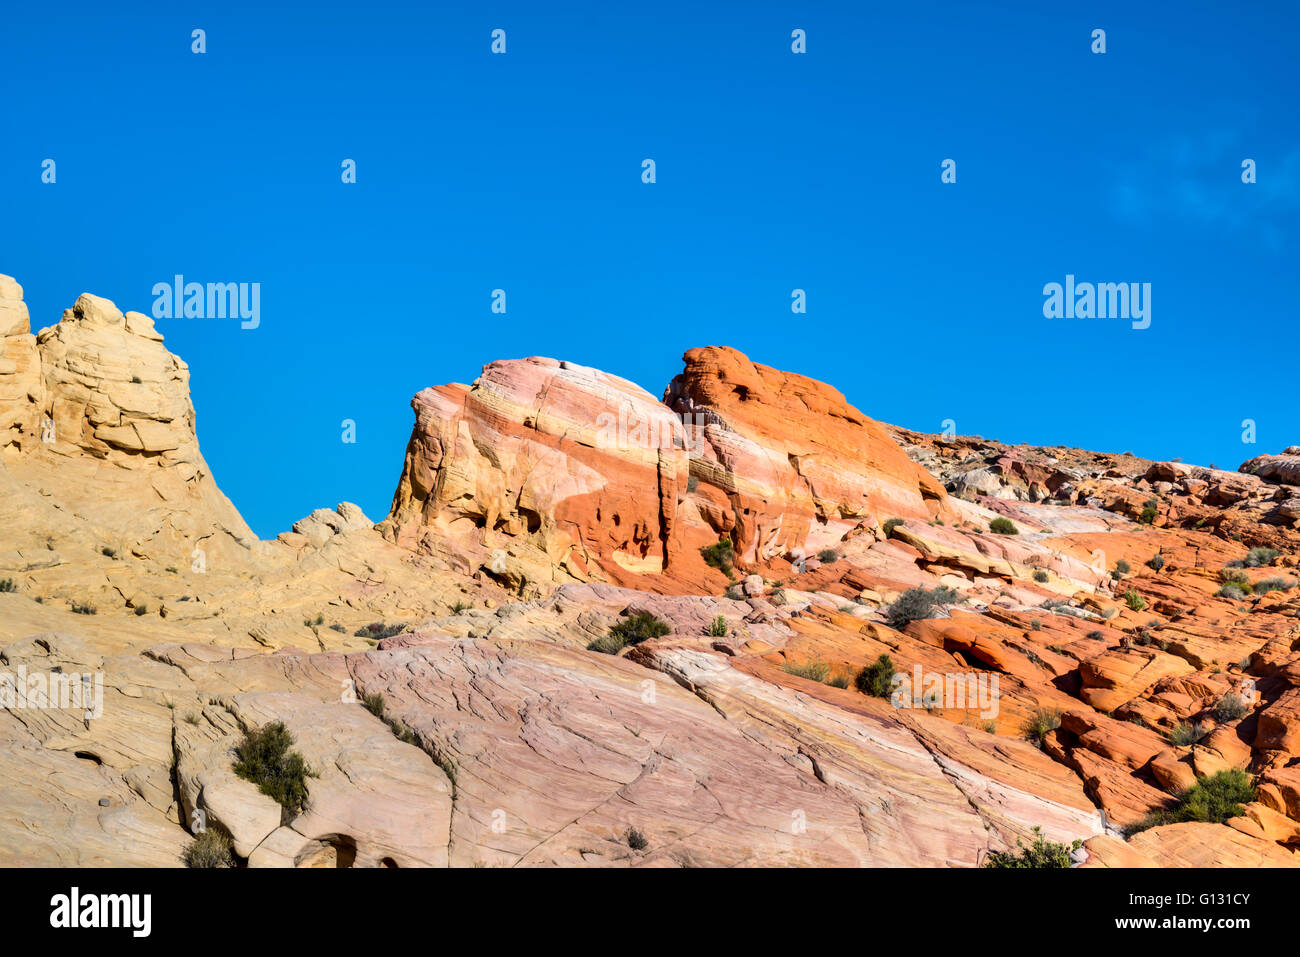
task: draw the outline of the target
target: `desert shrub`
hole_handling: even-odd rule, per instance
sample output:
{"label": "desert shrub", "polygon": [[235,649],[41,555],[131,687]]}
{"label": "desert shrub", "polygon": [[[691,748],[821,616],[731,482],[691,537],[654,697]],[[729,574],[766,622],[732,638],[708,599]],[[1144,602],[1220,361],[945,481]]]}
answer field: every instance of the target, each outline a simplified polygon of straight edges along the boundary
{"label": "desert shrub", "polygon": [[1117,573],[1117,578],[1127,574],[1131,571],[1131,566],[1126,560],[1121,559],[1116,562],[1114,572]]}
{"label": "desert shrub", "polygon": [[983,868],[1024,868],[1065,869],[1071,866],[1070,853],[1082,847],[1082,840],[1076,839],[1068,846],[1062,843],[1049,841],[1044,838],[1041,827],[1035,826],[1033,830],[1035,838],[1032,844],[1027,847],[1018,837],[1016,843],[1020,851],[991,852],[983,863]]}
{"label": "desert shrub", "polygon": [[732,574],[734,559],[734,546],[729,538],[723,538],[714,544],[700,548],[701,555],[706,564],[719,569],[728,575]]}
{"label": "desert shrub", "polygon": [[1125,593],[1123,597],[1126,603],[1131,610],[1138,611],[1144,610],[1147,606],[1145,598],[1134,590],[1130,589]]}
{"label": "desert shrub", "polygon": [[824,683],[837,688],[844,689],[849,688],[851,681],[851,675],[842,671],[832,674]]}
{"label": "desert shrub", "polygon": [[1172,823],[1195,822],[1223,823],[1232,817],[1239,816],[1243,811],[1242,805],[1255,799],[1255,789],[1248,776],[1238,768],[1219,772],[1210,778],[1202,778],[1179,798],[1178,804],[1171,810],[1163,809],[1152,812],[1127,830],[1129,836],[1148,828]]}
{"label": "desert shrub", "polygon": [[1214,714],[1217,720],[1224,723],[1244,717],[1249,711],[1249,707],[1241,696],[1234,692],[1230,692],[1219,699],[1214,708]]}
{"label": "desert shrub", "polygon": [[1265,547],[1257,547],[1249,550],[1244,562],[1246,567],[1252,568],[1270,565],[1275,558],[1280,554],[1277,550]]}
{"label": "desert shrub", "polygon": [[89,615],[97,615],[97,607],[92,603],[87,602],[83,603],[74,600],[71,605],[71,611],[76,614]]}
{"label": "desert shrub", "polygon": [[1035,618],[1031,620],[1030,625],[1031,629],[1035,631],[1039,631],[1042,627],[1042,623],[1040,619]]}
{"label": "desert shrub", "polygon": [[1061,721],[1061,714],[1058,710],[1040,708],[1027,719],[1022,729],[1027,739],[1041,747],[1045,736],[1051,731],[1060,727]]}
{"label": "desert shrub", "polygon": [[899,526],[904,524],[904,520],[900,518],[890,518],[883,523],[882,527],[885,537],[888,538],[892,535],[893,530]]}
{"label": "desert shrub", "polygon": [[1249,576],[1245,571],[1230,565],[1220,571],[1220,578],[1221,582],[1243,586],[1249,588]]}
{"label": "desert shrub", "polygon": [[1247,597],[1247,591],[1235,584],[1229,584],[1224,586],[1216,593],[1216,597],[1222,597],[1234,600],[1241,600]]}
{"label": "desert shrub", "polygon": [[1015,535],[1019,534],[1019,530],[1012,521],[1004,517],[1000,516],[993,519],[989,524],[989,529],[991,533],[1006,535]]}
{"label": "desert shrub", "polygon": [[1207,734],[1207,730],[1199,723],[1190,724],[1183,722],[1175,726],[1169,733],[1169,741],[1176,746],[1187,746],[1197,743]]}
{"label": "desert shrub", "polygon": [[863,668],[857,675],[855,679],[855,687],[861,692],[875,697],[888,698],[892,692],[892,685],[895,669],[892,659],[887,655],[881,654],[875,662]]}
{"label": "desert shrub", "polygon": [[698,477],[694,475],[689,475],[687,483],[687,492],[694,492],[698,489],[699,481]]}
{"label": "desert shrub", "polygon": [[227,868],[235,866],[232,840],[225,831],[210,824],[197,834],[182,852],[182,859],[186,867],[199,869],[214,868]]}
{"label": "desert shrub", "polygon": [[839,559],[839,554],[833,549],[828,548],[819,552],[817,557],[822,563],[827,564],[833,563]]}
{"label": "desert shrub", "polygon": [[339,633],[346,633],[346,629],[343,625],[336,623],[329,625],[330,629],[335,631]]}
{"label": "desert shrub", "polygon": [[116,550],[107,546],[103,546],[100,551],[103,556],[111,558],[116,558],[117,554]]}
{"label": "desert shrub", "polygon": [[1155,505],[1147,504],[1142,510],[1138,517],[1137,521],[1141,524],[1152,524],[1157,515],[1157,509]]}
{"label": "desert shrub", "polygon": [[631,849],[639,851],[646,849],[648,846],[648,842],[643,833],[637,827],[630,827],[626,834],[626,842]]}
{"label": "desert shrub", "polygon": [[286,823],[303,810],[307,797],[306,778],[311,775],[300,752],[292,750],[294,739],[282,722],[273,722],[259,729],[247,731],[235,750],[236,760],[234,771],[240,777],[257,785],[260,791],[279,803],[282,808],[282,823]]}
{"label": "desert shrub", "polygon": [[387,624],[383,622],[373,622],[357,630],[354,636],[375,640],[380,640],[400,634],[404,631],[406,626],[402,624]]}
{"label": "desert shrub", "polygon": [[363,705],[375,716],[382,719],[384,717],[385,705],[383,697],[380,693],[375,692],[364,694],[361,699]]}
{"label": "desert shrub", "polygon": [[1033,572],[1033,577],[1036,582],[1045,583],[1049,581],[1049,575],[1044,569],[1038,569]]}
{"label": "desert shrub", "polygon": [[1258,595],[1262,595],[1272,591],[1288,590],[1296,585],[1295,581],[1278,576],[1274,576],[1262,580],[1254,585],[1254,593]]}
{"label": "desert shrub", "polygon": [[6,578],[4,579],[0,579],[0,593],[10,593],[15,592],[17,588],[12,578]]}
{"label": "desert shrub", "polygon": [[1102,639],[1105,637],[1103,632],[1099,630],[1094,630],[1087,633],[1086,637],[1090,639]]}
{"label": "desert shrub", "polygon": [[310,617],[304,619],[304,626],[310,627],[323,625],[325,620],[323,614],[318,614],[314,619]]}
{"label": "desert shrub", "polygon": [[803,663],[786,662],[781,669],[787,673],[810,680],[824,683],[830,674],[830,667],[827,663],[819,661],[811,661]]}
{"label": "desert shrub", "polygon": [[709,626],[709,636],[714,637],[722,637],[727,635],[728,631],[728,626],[724,617],[720,615],[714,617]]}
{"label": "desert shrub", "polygon": [[1145,563],[1152,569],[1158,571],[1164,567],[1165,563],[1164,557],[1160,554],[1156,554]]}
{"label": "desert shrub", "polygon": [[671,625],[648,612],[638,612],[619,622],[610,628],[608,634],[591,642],[588,646],[588,650],[609,654],[616,654],[625,647],[653,638],[661,637],[671,632]]}
{"label": "desert shrub", "polygon": [[459,600],[450,608],[452,615],[460,615],[464,612],[473,608],[472,604]]}
{"label": "desert shrub", "polygon": [[145,616],[148,612],[148,608],[147,604],[141,604],[134,607],[133,611],[135,616]]}
{"label": "desert shrub", "polygon": [[908,622],[934,617],[935,609],[942,605],[956,602],[961,599],[956,591],[946,586],[941,586],[929,591],[919,587],[908,590],[886,608],[886,617],[890,625],[895,628],[900,628]]}

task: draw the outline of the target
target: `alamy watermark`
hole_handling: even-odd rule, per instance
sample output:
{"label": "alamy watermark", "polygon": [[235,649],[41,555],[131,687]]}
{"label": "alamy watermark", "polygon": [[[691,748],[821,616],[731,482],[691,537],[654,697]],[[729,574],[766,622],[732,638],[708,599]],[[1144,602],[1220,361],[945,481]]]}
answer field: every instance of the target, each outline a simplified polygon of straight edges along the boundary
{"label": "alamy watermark", "polygon": [[102,717],[104,673],[42,672],[28,672],[26,665],[19,665],[13,672],[0,672],[0,709],[81,710],[86,720]]}
{"label": "alamy watermark", "polygon": [[612,412],[601,412],[596,419],[597,434],[595,439],[597,448],[622,450],[635,449],[684,449],[698,453],[704,449],[704,426],[711,420],[706,412],[644,416],[623,406],[616,417]]}
{"label": "alamy watermark", "polygon": [[985,671],[957,673],[926,672],[917,664],[910,674],[900,672],[893,675],[890,702],[896,708],[978,709],[980,717],[987,720],[996,718],[999,712],[999,674]]}
{"label": "alamy watermark", "polygon": [[205,283],[185,282],[183,275],[176,274],[172,283],[158,282],[152,288],[152,294],[155,298],[152,309],[154,319],[188,318],[209,319],[240,318],[242,329],[256,329],[260,324],[260,282]]}
{"label": "alamy watermark", "polygon": [[1151,283],[1076,282],[1073,274],[1066,274],[1065,283],[1048,282],[1043,288],[1044,301],[1042,314],[1047,318],[1117,318],[1132,321],[1132,329],[1147,329],[1151,323]]}

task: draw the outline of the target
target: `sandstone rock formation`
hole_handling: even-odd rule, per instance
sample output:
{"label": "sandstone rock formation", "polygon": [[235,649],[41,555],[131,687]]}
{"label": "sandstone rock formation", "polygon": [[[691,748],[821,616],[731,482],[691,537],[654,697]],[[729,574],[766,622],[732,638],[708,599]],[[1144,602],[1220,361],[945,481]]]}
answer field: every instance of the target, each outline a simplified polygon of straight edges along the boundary
{"label": "sandstone rock formation", "polygon": [[[690,350],[662,400],[606,372],[542,357],[489,363],[474,383],[423,390],[391,512],[377,525],[351,502],[317,509],[271,541],[258,542],[217,487],[199,451],[186,370],[145,317],[84,294],[57,324],[33,336],[19,284],[0,276],[0,674],[36,675],[48,690],[100,680],[96,699],[47,706],[0,696],[0,865],[173,866],[200,827],[220,828],[246,866],[975,866],[1041,827],[1051,841],[1083,840],[1082,866],[1293,866],[1300,841],[1300,567],[1295,447],[1228,471],[1119,455],[914,433],[873,423],[830,387],[715,346]],[[248,731],[282,722],[311,772],[301,813],[289,813],[235,771],[234,750]],[[1230,769],[1248,773],[1256,795],[1225,821],[1148,825],[1197,782]],[[894,697],[864,694],[855,681],[884,654],[898,674]],[[600,643],[645,614],[662,626],[621,650]],[[940,589],[910,622],[890,614],[909,589]],[[728,562],[703,553],[721,539],[732,546]]]}

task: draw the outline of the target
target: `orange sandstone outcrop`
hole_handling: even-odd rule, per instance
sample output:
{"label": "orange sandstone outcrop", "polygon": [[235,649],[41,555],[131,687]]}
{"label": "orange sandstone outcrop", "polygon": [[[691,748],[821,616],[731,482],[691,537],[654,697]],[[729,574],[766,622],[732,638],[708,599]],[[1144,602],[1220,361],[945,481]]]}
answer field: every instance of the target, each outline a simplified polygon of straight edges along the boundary
{"label": "orange sandstone outcrop", "polygon": [[859,523],[878,524],[892,517],[931,519],[945,513],[946,492],[931,475],[911,461],[883,427],[851,406],[837,389],[815,380],[755,363],[734,349],[710,346],[686,352],[686,369],[669,384],[663,401],[697,430],[691,475],[724,493],[734,517],[734,550],[745,560],[759,562],[791,552],[814,552],[835,544]]}
{"label": "orange sandstone outcrop", "polygon": [[568,362],[539,358],[492,362],[472,386],[448,385],[425,390],[412,400],[416,421],[390,515],[381,527],[388,539],[413,548],[432,548],[436,539],[459,543],[483,571],[527,592],[572,580],[603,580],[674,592],[722,576],[704,566],[698,550],[724,536],[732,540],[739,563],[757,565],[776,558],[802,556],[836,544],[860,525],[872,528],[891,516],[930,519],[944,512],[945,492],[923,469],[911,462],[883,428],[851,407],[835,389],[812,380],[755,364],[734,350],[712,347],[688,351],[685,371],[670,384],[663,404],[629,381]]}

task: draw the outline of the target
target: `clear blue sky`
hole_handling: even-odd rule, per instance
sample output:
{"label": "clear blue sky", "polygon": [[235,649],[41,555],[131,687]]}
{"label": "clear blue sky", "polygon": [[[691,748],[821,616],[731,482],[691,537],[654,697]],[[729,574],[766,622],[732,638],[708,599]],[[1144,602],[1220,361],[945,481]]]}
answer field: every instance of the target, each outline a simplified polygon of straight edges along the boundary
{"label": "clear blue sky", "polygon": [[[218,481],[258,533],[268,538],[314,508],[352,499],[378,521],[387,512],[411,425],[410,396],[430,384],[472,380],[488,360],[542,354],[604,368],[659,394],[693,345],[730,344],[762,362],[830,381],[873,418],[931,432],[951,417],[962,434],[1144,454],[1233,468],[1252,455],[1300,442],[1294,368],[1300,256],[1300,14],[1296,3],[1129,3],[581,3],[373,3],[21,4],[7,9],[0,44],[3,148],[0,152],[0,269],[24,283],[35,326],[51,325],[83,290],[149,313],[154,283],[172,278],[262,283],[261,328],[220,320],[160,320],[169,347],[190,364],[201,445]],[[1081,280],[1152,283],[1152,328],[1137,332],[1120,320],[1044,319],[1042,286],[1069,273]],[[793,288],[807,290],[808,315],[790,314]],[[491,315],[490,291],[507,290],[508,314]],[[1241,184],[1241,159],[1257,160],[1258,184]],[[340,183],[342,159],[358,161],[358,184]],[[507,54],[489,53],[492,29],[507,30]],[[1258,445],[1241,443],[1242,419],[1258,421]],[[808,53],[790,53],[792,29],[807,30]],[[207,53],[190,53],[192,28],[207,30]],[[957,184],[940,184],[943,159],[957,160]],[[1090,53],[1092,29],[1107,30],[1107,53]],[[340,442],[342,419],[358,422],[357,444]],[[40,183],[42,159],[56,159],[57,183]],[[641,183],[642,159],[656,159],[658,183]]]}

